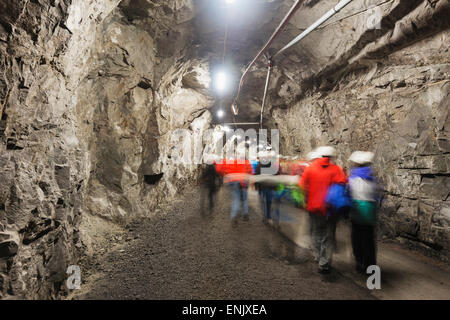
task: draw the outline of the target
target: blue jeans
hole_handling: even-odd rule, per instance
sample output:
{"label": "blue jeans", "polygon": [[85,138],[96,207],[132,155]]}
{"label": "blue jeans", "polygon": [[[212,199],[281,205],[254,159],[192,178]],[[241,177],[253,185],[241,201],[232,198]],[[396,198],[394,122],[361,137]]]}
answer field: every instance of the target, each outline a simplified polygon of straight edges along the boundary
{"label": "blue jeans", "polygon": [[262,190],[263,200],[263,211],[265,219],[271,219],[272,203],[272,190],[270,189],[264,189]]}
{"label": "blue jeans", "polygon": [[231,212],[231,217],[232,219],[236,217],[241,208],[241,199],[242,197],[244,215],[248,215],[248,208],[247,191],[247,187],[241,187],[241,186],[240,182],[232,182],[228,184],[231,192],[232,201]]}
{"label": "blue jeans", "polygon": [[288,189],[286,188],[280,192],[275,190],[272,191],[272,196],[274,204],[273,209],[274,215],[273,219],[274,217],[278,222],[280,219],[280,209],[281,203],[283,198],[286,198],[289,194]]}

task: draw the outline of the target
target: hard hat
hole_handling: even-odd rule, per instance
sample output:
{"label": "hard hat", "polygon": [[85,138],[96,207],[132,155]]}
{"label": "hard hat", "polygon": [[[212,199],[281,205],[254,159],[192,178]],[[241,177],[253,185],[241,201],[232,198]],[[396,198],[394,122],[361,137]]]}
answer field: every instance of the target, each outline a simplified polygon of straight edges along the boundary
{"label": "hard hat", "polygon": [[313,151],[312,151],[308,153],[307,156],[307,160],[311,161],[315,159],[320,158],[320,156],[317,152]]}
{"label": "hard hat", "polygon": [[374,153],[372,152],[356,151],[352,153],[349,159],[349,161],[351,161],[358,164],[365,164],[372,163],[374,157]]}
{"label": "hard hat", "polygon": [[322,147],[318,147],[314,152],[316,152],[319,156],[320,157],[333,157],[336,155],[336,151],[334,147],[328,146],[320,146]]}

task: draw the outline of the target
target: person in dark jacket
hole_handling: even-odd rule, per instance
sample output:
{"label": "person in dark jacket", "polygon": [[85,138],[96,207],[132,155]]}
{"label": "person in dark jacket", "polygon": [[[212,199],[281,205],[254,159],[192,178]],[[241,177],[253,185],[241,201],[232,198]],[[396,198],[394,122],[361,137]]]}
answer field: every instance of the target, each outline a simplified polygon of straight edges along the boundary
{"label": "person in dark jacket", "polygon": [[218,179],[219,177],[216,171],[216,165],[214,161],[204,164],[201,175],[200,180],[202,186],[201,197],[201,212],[204,213],[205,207],[205,202],[207,196],[209,200],[209,212],[212,213],[214,206],[214,199],[216,192],[218,188]]}

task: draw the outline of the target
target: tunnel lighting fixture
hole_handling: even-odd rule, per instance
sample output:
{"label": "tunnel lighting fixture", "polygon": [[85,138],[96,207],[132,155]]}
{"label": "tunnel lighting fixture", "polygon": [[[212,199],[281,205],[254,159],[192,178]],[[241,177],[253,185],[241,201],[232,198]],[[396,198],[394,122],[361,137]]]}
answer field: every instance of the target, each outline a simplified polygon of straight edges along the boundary
{"label": "tunnel lighting fixture", "polygon": [[222,118],[224,115],[224,111],[222,110],[220,110],[217,112],[217,116],[220,118]]}
{"label": "tunnel lighting fixture", "polygon": [[223,71],[219,71],[221,72],[218,72],[215,78],[215,86],[218,93],[222,93],[227,89],[228,83],[228,78],[225,72]]}

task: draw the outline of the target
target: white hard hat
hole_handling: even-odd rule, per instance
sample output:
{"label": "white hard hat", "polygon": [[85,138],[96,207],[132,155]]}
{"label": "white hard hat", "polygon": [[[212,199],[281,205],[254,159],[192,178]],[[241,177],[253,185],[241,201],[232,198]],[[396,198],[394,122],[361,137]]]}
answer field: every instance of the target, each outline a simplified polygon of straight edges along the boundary
{"label": "white hard hat", "polygon": [[372,163],[374,157],[374,153],[370,152],[358,151],[354,151],[348,160],[358,164],[363,164]]}
{"label": "white hard hat", "polygon": [[313,151],[312,151],[308,153],[307,156],[307,160],[311,161],[315,159],[320,158],[320,156],[317,152]]}
{"label": "white hard hat", "polygon": [[336,151],[334,147],[328,146],[320,146],[322,147],[318,147],[314,152],[316,152],[319,156],[320,157],[333,157],[336,155]]}

